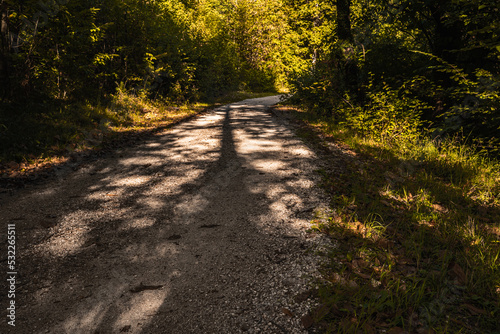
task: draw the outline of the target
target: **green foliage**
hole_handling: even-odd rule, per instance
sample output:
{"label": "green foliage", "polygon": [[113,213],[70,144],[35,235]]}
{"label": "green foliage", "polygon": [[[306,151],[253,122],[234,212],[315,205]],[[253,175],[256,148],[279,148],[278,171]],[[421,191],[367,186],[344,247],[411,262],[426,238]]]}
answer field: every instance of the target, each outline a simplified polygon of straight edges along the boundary
{"label": "green foliage", "polygon": [[364,136],[372,136],[388,144],[396,145],[406,139],[414,139],[420,136],[422,125],[422,121],[421,116],[424,110],[429,109],[428,105],[411,95],[409,88],[419,78],[415,78],[410,81],[405,83],[398,89],[393,89],[387,85],[376,90],[371,84],[367,88],[367,101],[363,108],[344,108],[345,114],[342,124]]}
{"label": "green foliage", "polygon": [[[326,46],[312,65],[312,69],[296,74],[291,82],[292,101],[310,111],[322,115],[328,115],[363,134],[375,133],[386,138],[391,131],[395,139],[399,134],[424,132],[435,137],[462,135],[462,141],[471,143],[494,154],[498,152],[500,132],[499,111],[500,53],[497,49],[499,32],[497,23],[500,13],[489,0],[432,2],[417,0],[397,1],[353,1],[351,5],[351,18],[354,43],[338,42],[334,33],[327,43],[324,39],[321,45]],[[337,24],[333,16],[322,16],[332,28]],[[313,41],[312,35],[303,34],[303,38]]]}
{"label": "green foliage", "polygon": [[339,113],[337,109],[341,109],[343,105],[353,107],[351,101],[360,98],[360,92],[357,85],[362,79],[358,70],[359,64],[363,62],[363,53],[362,48],[358,48],[350,43],[342,42],[336,42],[331,45],[331,52],[320,62],[314,66],[311,70],[299,73],[291,81],[291,91],[290,95],[293,101],[314,112],[331,115],[337,119],[342,119],[342,112]]}
{"label": "green foliage", "polygon": [[79,100],[86,99],[95,100],[114,93],[118,83],[123,82],[128,89],[147,91],[149,96],[154,98],[162,96],[171,101],[181,103],[207,97],[217,96],[241,86],[263,91],[284,86],[286,80],[282,73],[285,63],[287,25],[281,24],[286,14],[281,5],[281,0],[267,1],[233,1],[207,0],[192,2],[181,2],[169,0],[154,1],[124,0],[104,0],[77,2],[64,0],[48,1],[32,1],[19,4],[6,0],[5,10],[8,15],[8,31],[2,31],[2,39],[15,41],[9,45],[2,44],[2,61],[0,65],[7,77],[0,75],[0,79],[8,81],[9,85],[2,85],[2,94],[10,99],[43,97],[48,99]]}
{"label": "green foliage", "polygon": [[59,155],[63,152],[72,152],[76,149],[83,149],[85,139],[95,139],[93,135],[100,131],[99,125],[107,119],[105,111],[101,108],[84,105],[66,105],[62,103],[30,103],[1,104],[2,110],[0,118],[0,163],[6,163],[10,161],[33,161],[39,158],[43,159]]}
{"label": "green foliage", "polygon": [[[440,71],[448,74],[455,84],[448,87],[447,92],[453,102],[450,108],[440,115],[443,120],[436,131],[440,134],[446,133],[451,134],[459,132],[466,134],[471,142],[491,152],[495,152],[500,150],[500,114],[499,110],[500,102],[500,78],[483,69],[477,69],[470,76],[462,70],[450,64],[445,63],[438,67]],[[472,76],[472,80],[468,78]]]}
{"label": "green foliage", "polygon": [[180,1],[104,0],[82,1],[54,0],[1,0],[0,7],[0,100],[2,110],[0,117],[0,134],[2,141],[2,159],[21,159],[28,154],[36,156],[53,154],[66,144],[78,142],[77,138],[84,137],[80,125],[88,132],[89,127],[99,127],[102,121],[133,127],[144,121],[145,115],[152,115],[150,111],[158,109],[155,103],[182,105],[202,100],[216,101],[237,90],[270,91],[287,89],[287,73],[296,69],[301,60],[297,55],[286,19],[289,12],[281,0],[235,1],[219,0]]}
{"label": "green foliage", "polygon": [[[324,269],[324,277],[328,282],[320,291],[322,306],[311,313],[317,322],[326,332],[398,332],[402,329],[409,332],[494,332],[499,314],[499,209],[500,175],[497,161],[487,157],[498,153],[500,133],[499,112],[500,55],[498,22],[500,11],[493,0],[461,1],[436,1],[414,0],[382,1],[351,1],[352,43],[342,45],[335,34],[321,46],[325,47],[312,64],[292,79],[290,101],[308,112],[299,114],[322,130],[327,137],[341,140],[343,150],[347,143],[356,154],[335,156],[333,174],[324,173],[323,185],[332,195],[336,213],[328,222],[318,222],[316,229],[339,241]],[[336,27],[335,17],[329,16],[323,24]],[[303,39],[314,41],[310,35],[301,34]]]}

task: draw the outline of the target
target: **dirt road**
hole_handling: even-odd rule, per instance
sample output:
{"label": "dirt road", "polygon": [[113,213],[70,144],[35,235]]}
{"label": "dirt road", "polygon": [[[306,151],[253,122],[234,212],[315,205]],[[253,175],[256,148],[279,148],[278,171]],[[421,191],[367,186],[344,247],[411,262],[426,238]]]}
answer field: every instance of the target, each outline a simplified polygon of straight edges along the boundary
{"label": "dirt road", "polygon": [[[0,198],[1,244],[7,245],[7,224],[14,224],[16,233],[16,328],[7,325],[7,286],[2,282],[1,333],[280,333],[306,333],[302,319],[314,302],[309,293],[311,281],[317,274],[315,249],[324,243],[319,237],[306,232],[315,213],[326,207],[327,200],[315,186],[318,176],[313,172],[318,166],[313,153],[267,110],[279,97],[248,100],[222,107],[150,138],[134,146],[111,153],[103,159],[80,165],[76,171],[61,174],[53,180]],[[2,247],[2,269],[6,268],[6,249]]]}

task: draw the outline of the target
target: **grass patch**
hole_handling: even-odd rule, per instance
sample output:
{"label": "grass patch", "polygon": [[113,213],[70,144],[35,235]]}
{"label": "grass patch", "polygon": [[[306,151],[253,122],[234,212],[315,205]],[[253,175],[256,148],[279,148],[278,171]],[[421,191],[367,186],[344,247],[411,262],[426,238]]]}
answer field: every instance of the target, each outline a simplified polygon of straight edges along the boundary
{"label": "grass patch", "polygon": [[323,275],[327,283],[320,288],[321,306],[312,313],[316,321],[327,333],[404,333],[499,333],[500,313],[500,170],[498,161],[491,160],[450,139],[439,143],[419,137],[383,139],[379,136],[360,136],[355,132],[316,115],[287,107],[281,107],[283,111],[304,122],[299,134],[316,147],[324,159],[329,159],[331,169],[318,171],[323,175],[322,185],[332,196],[332,204],[335,214],[325,222],[316,222],[313,229],[330,236],[336,245],[331,251],[323,267]]}

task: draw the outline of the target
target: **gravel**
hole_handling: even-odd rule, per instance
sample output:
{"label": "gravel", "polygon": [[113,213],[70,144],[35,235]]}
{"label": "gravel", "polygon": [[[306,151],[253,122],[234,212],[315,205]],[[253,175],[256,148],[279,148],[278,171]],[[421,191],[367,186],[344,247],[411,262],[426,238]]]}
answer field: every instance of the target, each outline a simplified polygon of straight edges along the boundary
{"label": "gravel", "polygon": [[320,278],[318,271],[319,251],[330,244],[328,240],[309,231],[311,218],[324,216],[329,199],[316,187],[319,177],[314,171],[320,167],[319,159],[298,139],[282,120],[271,115],[267,107],[278,102],[279,96],[247,100],[221,107],[129,147],[118,150],[96,161],[82,164],[46,183],[19,190],[9,197],[2,197],[0,207],[2,225],[16,223],[18,275],[16,301],[16,330],[1,321],[0,333],[314,333],[308,313],[316,306],[314,282]]}

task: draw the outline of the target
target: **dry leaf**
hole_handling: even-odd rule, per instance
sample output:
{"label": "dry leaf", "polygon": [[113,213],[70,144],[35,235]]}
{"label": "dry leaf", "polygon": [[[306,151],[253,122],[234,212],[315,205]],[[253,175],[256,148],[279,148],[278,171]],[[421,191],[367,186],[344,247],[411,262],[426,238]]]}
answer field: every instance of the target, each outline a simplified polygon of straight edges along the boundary
{"label": "dry leaf", "polygon": [[131,326],[129,325],[127,325],[123,327],[120,329],[120,332],[128,332],[131,328]]}
{"label": "dry leaf", "polygon": [[447,213],[448,211],[448,209],[439,204],[433,204],[432,206],[434,210],[440,213]]}
{"label": "dry leaf", "polygon": [[371,277],[371,275],[361,273],[357,273],[359,277],[360,276],[362,278],[366,279],[370,279]]}
{"label": "dry leaf", "polygon": [[378,239],[377,241],[377,245],[382,248],[386,249],[389,248],[389,243],[387,239]]}
{"label": "dry leaf", "polygon": [[311,291],[309,290],[302,292],[295,296],[294,301],[295,299],[295,302],[299,303],[303,302],[309,298],[311,294]]}
{"label": "dry leaf", "polygon": [[354,259],[352,262],[353,267],[357,269],[361,269],[366,268],[368,267],[368,263],[362,259]]}
{"label": "dry leaf", "polygon": [[306,315],[301,318],[301,322],[304,328],[306,329],[310,328],[313,324],[314,323],[313,319],[310,315]]}
{"label": "dry leaf", "polygon": [[461,285],[465,285],[467,282],[467,277],[465,273],[461,267],[456,263],[452,266],[451,271],[456,277],[458,281]]}
{"label": "dry leaf", "polygon": [[50,228],[56,225],[57,223],[56,221],[44,220],[40,222],[40,225],[45,228]]}
{"label": "dry leaf", "polygon": [[360,286],[353,280],[351,280],[347,283],[349,287],[353,288],[357,288]]}
{"label": "dry leaf", "polygon": [[129,290],[132,293],[138,293],[147,290],[157,290],[163,288],[163,285],[145,285],[141,282],[139,285],[134,287]]}
{"label": "dry leaf", "polygon": [[19,164],[15,163],[17,162],[12,161],[8,163],[7,162],[6,166],[11,169],[15,169],[19,168]]}
{"label": "dry leaf", "polygon": [[312,311],[314,318],[319,319],[320,319],[329,314],[330,308],[327,304],[322,304],[318,306]]}
{"label": "dry leaf", "polygon": [[293,312],[290,311],[290,310],[286,308],[282,308],[282,312],[286,315],[292,318],[295,316]]}
{"label": "dry leaf", "polygon": [[391,207],[393,206],[388,202],[385,200],[380,200],[380,203],[386,206]]}
{"label": "dry leaf", "polygon": [[415,275],[417,272],[417,268],[413,266],[402,266],[401,270],[405,275],[410,276]]}
{"label": "dry leaf", "polygon": [[391,334],[402,334],[406,333],[402,328],[398,327],[393,327],[395,328],[392,328],[386,333]]}
{"label": "dry leaf", "polygon": [[376,331],[371,325],[367,324],[366,323],[363,327],[364,329],[364,333],[371,334],[375,334],[376,332]]}
{"label": "dry leaf", "polygon": [[463,304],[462,306],[466,307],[471,313],[476,315],[481,314],[482,314],[486,315],[487,313],[486,311],[478,308],[470,304]]}

